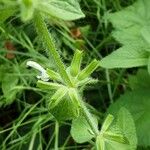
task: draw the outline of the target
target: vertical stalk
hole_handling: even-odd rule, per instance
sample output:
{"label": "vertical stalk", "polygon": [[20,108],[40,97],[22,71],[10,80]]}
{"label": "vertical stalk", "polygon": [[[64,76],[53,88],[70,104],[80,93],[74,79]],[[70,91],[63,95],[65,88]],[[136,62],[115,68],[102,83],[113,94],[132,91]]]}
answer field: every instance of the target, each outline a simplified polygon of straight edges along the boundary
{"label": "vertical stalk", "polygon": [[60,57],[59,53],[58,53],[54,43],[51,35],[48,30],[46,25],[42,16],[39,12],[36,11],[34,15],[34,21],[37,32],[40,37],[44,43],[46,47],[50,52],[50,53],[52,56],[58,69],[61,76],[64,81],[67,85],[72,87],[73,85],[67,73],[66,74],[66,69]]}
{"label": "vertical stalk", "polygon": [[58,150],[59,148],[58,144],[59,145],[58,143],[59,133],[59,124],[57,120],[55,123],[55,150]]}
{"label": "vertical stalk", "polygon": [[107,68],[105,72],[106,74],[107,85],[109,97],[111,105],[113,102],[113,98],[111,86],[109,72]]}
{"label": "vertical stalk", "polygon": [[[39,12],[35,12],[34,21],[37,31],[39,35],[42,39],[44,42],[46,46],[50,52],[56,64],[60,74],[67,85],[68,86],[73,86],[73,85],[65,69],[65,67],[61,59],[60,58],[59,53],[58,53],[54,44],[50,33],[49,33],[43,18]],[[92,116],[85,105],[81,98],[80,97],[76,100],[80,103],[80,106],[84,115],[85,118],[90,126],[92,130],[95,135],[95,137],[99,135],[99,131],[97,126]],[[55,149],[58,150],[58,138],[59,126],[58,122],[56,122],[55,127]]]}
{"label": "vertical stalk", "polygon": [[31,142],[30,142],[28,150],[33,150],[35,140],[36,136],[36,133],[34,133],[32,137]]}
{"label": "vertical stalk", "polygon": [[83,100],[80,98],[78,100],[80,104],[80,106],[84,115],[85,118],[89,125],[90,125],[91,129],[95,135],[96,138],[99,134],[99,131],[97,126],[91,114],[85,105]]}

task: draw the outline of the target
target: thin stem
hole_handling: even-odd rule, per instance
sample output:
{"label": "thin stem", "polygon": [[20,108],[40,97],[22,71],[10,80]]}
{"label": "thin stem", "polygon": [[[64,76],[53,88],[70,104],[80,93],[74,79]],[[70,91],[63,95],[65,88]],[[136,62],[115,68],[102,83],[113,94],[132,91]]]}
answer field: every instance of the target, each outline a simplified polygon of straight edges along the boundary
{"label": "thin stem", "polygon": [[99,134],[99,131],[97,125],[94,120],[91,114],[87,108],[84,102],[80,97],[78,100],[80,104],[80,106],[82,110],[84,116],[86,120],[90,126],[92,130],[95,135],[96,138]]}
{"label": "thin stem", "polygon": [[35,26],[37,30],[37,32],[40,37],[45,44],[46,48],[48,49],[54,60],[58,69],[60,74],[62,77],[64,81],[67,85],[72,87],[73,85],[67,73],[66,72],[65,66],[64,65],[56,48],[51,35],[47,28],[47,27],[42,16],[39,12],[36,11],[34,15],[34,20]]}
{"label": "thin stem", "polygon": [[106,75],[107,85],[108,91],[110,102],[111,103],[113,103],[113,98],[111,86],[110,82],[110,78],[108,69],[106,69],[105,73],[106,71]]}
{"label": "thin stem", "polygon": [[61,146],[61,150],[65,150],[65,148],[71,137],[70,134],[66,139],[62,147]]}
{"label": "thin stem", "polygon": [[114,97],[116,93],[117,89],[118,86],[121,81],[122,78],[126,70],[127,69],[122,69],[119,73],[118,77],[116,82],[112,93],[112,97]]}
{"label": "thin stem", "polygon": [[58,150],[59,148],[58,144],[59,145],[58,143],[59,133],[59,124],[57,120],[55,123],[55,150]]}
{"label": "thin stem", "polygon": [[36,133],[34,133],[31,140],[28,150],[32,150],[33,149],[36,136]]}
{"label": "thin stem", "polygon": [[[65,69],[65,67],[61,59],[60,58],[59,53],[57,51],[51,35],[50,33],[49,33],[43,18],[39,12],[36,12],[34,17],[34,21],[37,31],[37,32],[44,42],[47,48],[50,52],[55,62],[60,74],[67,85],[73,87],[73,85]],[[85,105],[85,104],[80,97],[78,100],[80,104],[80,106],[85,117],[92,130],[96,137],[97,136],[99,135],[99,131],[97,125],[94,120],[92,116]],[[55,149],[58,150],[58,137],[59,127],[58,122],[56,122],[55,129]]]}

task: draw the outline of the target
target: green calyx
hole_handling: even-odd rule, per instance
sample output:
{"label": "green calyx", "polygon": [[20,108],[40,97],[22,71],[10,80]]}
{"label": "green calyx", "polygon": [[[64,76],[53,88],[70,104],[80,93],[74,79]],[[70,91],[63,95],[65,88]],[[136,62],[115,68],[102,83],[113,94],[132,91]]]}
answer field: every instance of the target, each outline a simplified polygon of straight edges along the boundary
{"label": "green calyx", "polygon": [[75,77],[79,72],[80,70],[82,58],[83,53],[79,50],[76,50],[72,61],[71,63],[70,70],[71,75]]}
{"label": "green calyx", "polygon": [[95,70],[99,65],[99,60],[98,62],[95,58],[87,67],[84,67],[86,68],[82,70],[79,74],[77,78],[79,79],[77,80],[83,80],[90,76]]}
{"label": "green calyx", "polygon": [[43,89],[49,90],[53,90],[54,92],[54,93],[51,97],[50,101],[48,105],[49,109],[52,109],[58,105],[63,99],[67,98],[67,99],[69,98],[72,104],[73,103],[76,107],[80,107],[78,92],[80,91],[80,87],[87,85],[85,84],[95,83],[97,80],[90,78],[91,73],[98,67],[99,61],[95,60],[94,60],[82,70],[81,69],[81,63],[83,54],[81,51],[77,50],[76,50],[71,63],[70,67],[69,67],[65,70],[66,74],[71,81],[73,86],[71,86],[66,82],[65,81],[60,72],[56,72],[50,69],[46,69],[46,72],[51,80],[55,81],[53,82],[45,82],[40,80],[37,82],[37,86]]}

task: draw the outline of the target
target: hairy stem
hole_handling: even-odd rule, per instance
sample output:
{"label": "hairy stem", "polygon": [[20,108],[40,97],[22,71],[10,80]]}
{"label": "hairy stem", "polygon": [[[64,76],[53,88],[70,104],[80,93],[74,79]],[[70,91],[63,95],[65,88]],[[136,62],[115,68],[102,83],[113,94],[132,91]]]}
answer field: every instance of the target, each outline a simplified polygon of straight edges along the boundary
{"label": "hairy stem", "polygon": [[86,106],[84,102],[80,97],[78,100],[80,104],[80,106],[82,110],[84,116],[89,125],[90,125],[91,129],[95,135],[96,138],[99,134],[99,131],[97,126],[93,118],[93,117]]}
{"label": "hairy stem", "polygon": [[36,11],[34,15],[34,21],[37,32],[40,37],[44,43],[46,47],[49,51],[53,58],[57,67],[62,78],[67,85],[72,87],[73,85],[67,73],[66,72],[65,66],[64,65],[56,48],[51,35],[47,28],[47,27],[42,16],[39,12]]}
{"label": "hairy stem", "polygon": [[[44,42],[46,46],[50,52],[56,64],[58,69],[59,69],[59,72],[62,77],[62,78],[68,86],[72,86],[73,88],[73,85],[65,69],[65,67],[61,59],[60,58],[59,54],[56,49],[55,45],[52,38],[51,34],[49,33],[43,18],[40,13],[36,12],[34,17],[34,21],[37,31],[39,35],[42,39]],[[97,136],[99,135],[99,131],[96,124],[95,124],[94,120],[92,116],[85,105],[85,104],[80,97],[78,100],[80,104],[80,106],[84,115],[84,116],[86,119],[92,130],[96,137]],[[57,123],[56,124],[57,126]]]}

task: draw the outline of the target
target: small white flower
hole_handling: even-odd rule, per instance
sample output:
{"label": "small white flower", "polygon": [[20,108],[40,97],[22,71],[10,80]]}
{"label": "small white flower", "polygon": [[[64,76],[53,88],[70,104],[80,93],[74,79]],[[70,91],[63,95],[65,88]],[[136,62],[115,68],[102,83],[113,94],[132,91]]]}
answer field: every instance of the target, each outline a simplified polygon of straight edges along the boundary
{"label": "small white flower", "polygon": [[43,80],[44,81],[48,81],[49,79],[49,78],[48,74],[47,74],[45,69],[40,65],[36,62],[32,61],[27,61],[26,65],[34,68],[38,70],[38,72],[39,70],[41,74],[37,76],[37,78]]}

